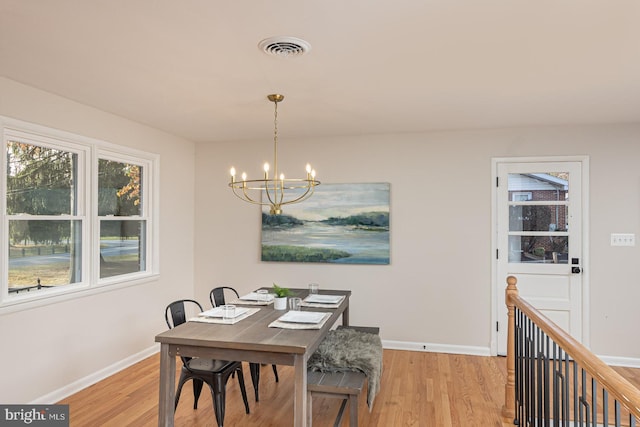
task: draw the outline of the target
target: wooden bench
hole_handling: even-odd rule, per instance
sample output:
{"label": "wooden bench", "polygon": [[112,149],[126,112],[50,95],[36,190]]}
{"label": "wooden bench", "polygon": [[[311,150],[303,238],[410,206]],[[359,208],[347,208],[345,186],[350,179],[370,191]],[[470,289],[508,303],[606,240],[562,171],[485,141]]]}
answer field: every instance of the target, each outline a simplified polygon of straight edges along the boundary
{"label": "wooden bench", "polygon": [[[350,421],[349,427],[358,427],[358,398],[364,387],[366,380],[366,376],[363,372],[357,371],[335,372],[323,372],[308,370],[307,377],[308,425],[312,426],[312,397],[321,397],[338,398],[343,400],[335,421],[334,427],[339,427],[342,421],[347,402],[349,402]],[[338,326],[338,329],[345,328],[355,329],[364,332],[379,334],[379,327],[342,326]]]}

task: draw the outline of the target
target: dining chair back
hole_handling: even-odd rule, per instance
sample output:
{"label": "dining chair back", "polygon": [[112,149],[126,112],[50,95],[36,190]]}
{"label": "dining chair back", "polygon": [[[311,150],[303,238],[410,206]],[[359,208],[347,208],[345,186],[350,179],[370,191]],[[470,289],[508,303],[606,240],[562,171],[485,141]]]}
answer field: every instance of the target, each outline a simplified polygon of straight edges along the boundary
{"label": "dining chair back", "polygon": [[[213,307],[217,307],[226,304],[226,299],[225,294],[229,295],[236,300],[240,297],[238,292],[232,287],[224,286],[213,288],[210,292],[210,300]],[[256,363],[250,363],[250,371],[253,387],[254,385],[255,401],[259,402],[259,388],[260,364]],[[272,368],[275,378],[275,382],[279,382],[279,379],[276,365],[274,364]]]}
{"label": "dining chair back", "polygon": [[218,306],[226,304],[226,298],[225,293],[232,296],[235,299],[239,298],[239,294],[234,288],[226,286],[220,286],[222,287],[217,287],[211,290],[210,295],[210,300],[213,307],[218,307]]}
{"label": "dining chair back", "polygon": [[[197,409],[197,404],[203,387],[203,383],[207,383],[211,392],[216,419],[219,427],[223,427],[225,411],[226,393],[226,384],[229,377],[236,373],[245,407],[245,412],[249,415],[249,408],[241,362],[195,358],[180,356],[183,364],[176,392],[174,407],[177,407],[183,385],[189,380],[193,380],[194,402],[194,409]],[[167,326],[171,329],[184,323],[192,316],[203,311],[201,305],[196,301],[189,298],[172,302],[165,308],[165,318]]]}

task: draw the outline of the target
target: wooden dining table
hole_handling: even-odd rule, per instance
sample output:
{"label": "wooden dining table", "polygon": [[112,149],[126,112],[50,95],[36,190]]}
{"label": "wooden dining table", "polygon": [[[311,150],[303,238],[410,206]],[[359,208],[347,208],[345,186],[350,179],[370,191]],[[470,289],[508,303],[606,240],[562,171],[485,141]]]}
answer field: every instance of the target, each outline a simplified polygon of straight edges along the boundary
{"label": "wooden dining table", "polygon": [[[308,419],[307,408],[307,362],[327,333],[342,315],[342,325],[349,326],[349,299],[352,291],[338,290],[320,290],[320,294],[346,296],[337,308],[302,307],[302,311],[318,311],[331,312],[330,316],[320,329],[287,329],[267,326],[286,312],[274,309],[272,304],[260,307],[259,311],[233,324],[219,324],[196,322],[187,322],[157,335],[154,340],[160,343],[160,376],[158,426],[173,426],[176,371],[176,356],[184,356],[294,366],[294,408],[293,419],[295,427],[307,426]],[[304,298],[309,294],[307,289],[291,289],[293,296]]]}

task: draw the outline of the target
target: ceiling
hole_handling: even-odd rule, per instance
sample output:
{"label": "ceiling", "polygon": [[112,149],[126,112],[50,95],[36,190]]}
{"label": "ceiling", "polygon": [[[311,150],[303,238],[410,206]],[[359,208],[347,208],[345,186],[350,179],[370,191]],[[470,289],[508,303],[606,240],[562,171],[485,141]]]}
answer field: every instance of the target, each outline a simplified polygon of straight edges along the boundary
{"label": "ceiling", "polygon": [[[319,136],[422,132],[436,130],[575,124],[640,122],[640,2],[636,0],[480,0],[232,0],[0,0],[0,75],[198,142],[236,141],[271,138],[273,130],[273,105],[265,98],[268,93],[283,93],[286,99],[279,106],[279,135],[296,138]],[[265,55],[257,46],[262,39],[274,36],[293,36],[311,43],[311,51],[304,56],[284,58]]]}

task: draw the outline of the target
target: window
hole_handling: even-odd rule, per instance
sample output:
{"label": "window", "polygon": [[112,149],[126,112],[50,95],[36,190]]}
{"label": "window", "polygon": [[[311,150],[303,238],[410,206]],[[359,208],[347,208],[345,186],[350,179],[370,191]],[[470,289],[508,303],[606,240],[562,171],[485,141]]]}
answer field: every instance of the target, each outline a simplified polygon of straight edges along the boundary
{"label": "window", "polygon": [[157,166],[157,156],[36,126],[0,118],[4,140],[2,182],[2,220],[0,258],[6,267],[1,274],[0,307],[28,300],[39,299],[120,283],[131,282],[155,273],[151,239],[156,233],[152,201],[153,173]]}
{"label": "window", "polygon": [[100,241],[100,278],[111,277],[145,270],[146,260],[146,226],[147,222],[143,215],[144,207],[142,202],[145,189],[143,185],[145,166],[100,158],[98,162],[98,206]]}
{"label": "window", "polygon": [[532,192],[512,192],[512,201],[528,201],[532,200]]}

